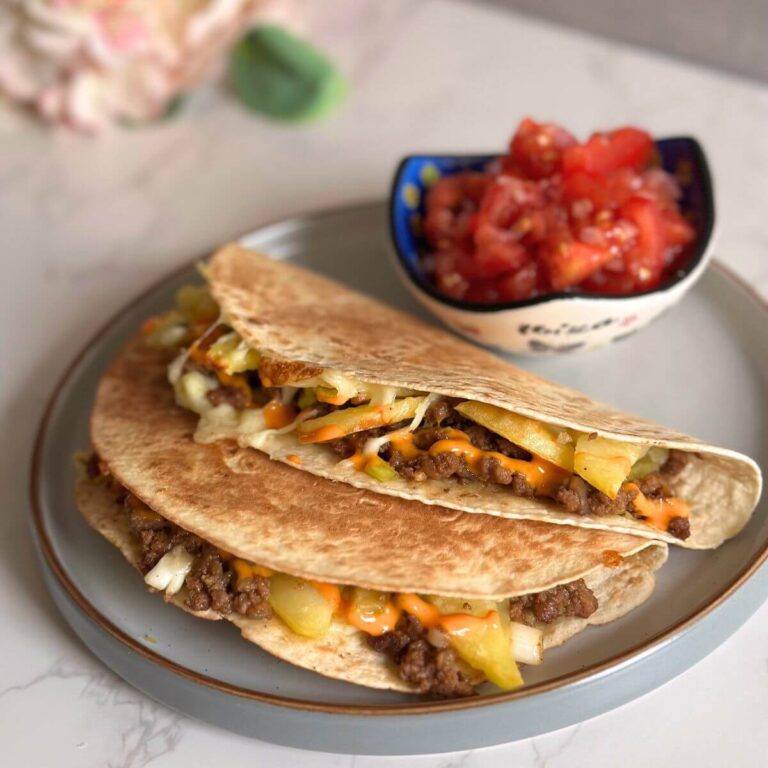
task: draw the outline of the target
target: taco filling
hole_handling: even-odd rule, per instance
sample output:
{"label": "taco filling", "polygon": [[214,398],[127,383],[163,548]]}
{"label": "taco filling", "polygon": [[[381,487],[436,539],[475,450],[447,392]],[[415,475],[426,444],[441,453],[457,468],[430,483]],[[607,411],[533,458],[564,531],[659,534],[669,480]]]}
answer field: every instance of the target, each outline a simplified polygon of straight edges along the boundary
{"label": "taco filling", "polygon": [[475,694],[475,684],[486,678],[502,689],[512,689],[524,684],[517,663],[540,664],[544,646],[543,627],[566,617],[589,618],[598,608],[598,600],[582,578],[541,592],[496,601],[384,592],[297,578],[236,557],[160,516],[116,481],[94,453],[86,464],[89,481],[107,486],[115,499],[115,514],[123,516],[139,553],[137,564],[148,586],[170,597],[181,593],[186,607],[193,612],[214,612],[223,617],[235,614],[255,619],[283,622],[295,635],[316,640],[327,633],[332,622],[345,622],[365,635],[369,648],[384,655],[396,666],[399,677],[419,692],[443,696],[465,696]]}
{"label": "taco filling", "polygon": [[[491,484],[519,497],[544,499],[571,516],[630,516],[683,541],[690,536],[690,504],[674,495],[669,484],[688,462],[687,453],[652,445],[625,442],[554,426],[490,404],[401,388],[368,383],[337,371],[282,361],[250,348],[221,318],[219,309],[205,287],[184,287],[177,296],[178,308],[145,324],[146,341],[153,346],[183,348],[168,370],[178,404],[201,415],[197,438],[209,435],[236,437],[241,444],[259,448],[278,434],[300,446],[316,445],[354,470],[366,473],[380,483],[442,481]],[[286,459],[300,465],[300,455],[288,453]]]}

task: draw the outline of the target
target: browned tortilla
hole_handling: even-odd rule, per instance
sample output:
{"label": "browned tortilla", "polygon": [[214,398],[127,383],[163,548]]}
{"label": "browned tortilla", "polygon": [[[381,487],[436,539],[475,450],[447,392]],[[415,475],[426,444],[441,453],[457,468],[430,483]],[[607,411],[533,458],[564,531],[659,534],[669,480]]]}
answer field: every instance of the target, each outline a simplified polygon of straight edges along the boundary
{"label": "browned tortilla", "polygon": [[399,480],[383,483],[338,463],[322,446],[285,447],[295,441],[290,436],[264,445],[271,457],[285,461],[287,453],[298,453],[305,471],[378,492],[470,512],[604,529],[609,528],[696,548],[713,548],[743,529],[760,496],[761,474],[754,460],[727,449],[716,447],[592,400],[582,394],[529,373],[443,331],[323,277],[286,262],[277,261],[235,245],[228,245],[215,254],[210,263],[210,287],[227,321],[253,347],[276,359],[270,370],[274,384],[313,376],[327,367],[368,382],[403,387],[489,403],[550,424],[623,441],[681,449],[693,454],[687,467],[671,484],[673,491],[691,504],[691,537],[684,542],[637,519],[624,516],[597,517],[568,514],[551,501],[523,499],[487,483],[463,486],[449,480],[415,483]]}
{"label": "browned tortilla", "polygon": [[[129,343],[101,381],[90,425],[94,447],[117,480],[165,518],[238,556],[296,576],[391,591],[491,599],[538,591],[583,577],[599,599],[599,610],[588,619],[567,618],[543,626],[546,647],[560,644],[586,626],[614,620],[646,600],[654,589],[654,573],[667,558],[666,544],[610,531],[597,531],[457,512],[350,488],[274,462],[262,454],[230,445],[200,445],[192,439],[196,416],[177,407],[165,379],[166,356],[147,348],[138,337]],[[336,620],[327,636],[315,641],[294,635],[278,618],[257,621],[234,614],[228,617],[249,641],[290,662],[325,675],[368,686],[413,692],[383,655],[370,650],[362,633]],[[86,520],[138,567],[139,554],[114,495],[105,485],[79,479],[76,493],[78,505]],[[220,619],[213,611],[196,613],[185,607],[183,590],[169,601],[201,618]],[[618,567],[607,567],[617,553],[624,557]]]}

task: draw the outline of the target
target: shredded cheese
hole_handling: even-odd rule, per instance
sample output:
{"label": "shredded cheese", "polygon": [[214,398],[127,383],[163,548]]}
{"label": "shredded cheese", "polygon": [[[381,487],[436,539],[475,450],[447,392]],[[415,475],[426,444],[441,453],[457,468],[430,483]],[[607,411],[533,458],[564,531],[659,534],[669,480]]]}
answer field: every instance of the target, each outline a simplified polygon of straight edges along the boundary
{"label": "shredded cheese", "polygon": [[370,395],[370,405],[388,405],[394,402],[397,396],[398,388],[393,386],[375,385],[367,385]]}

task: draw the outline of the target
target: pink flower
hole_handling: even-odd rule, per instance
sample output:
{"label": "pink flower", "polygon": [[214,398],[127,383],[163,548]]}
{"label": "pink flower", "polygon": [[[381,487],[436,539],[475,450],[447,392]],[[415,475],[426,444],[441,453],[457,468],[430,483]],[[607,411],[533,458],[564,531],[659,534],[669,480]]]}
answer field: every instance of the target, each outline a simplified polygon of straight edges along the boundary
{"label": "pink flower", "polygon": [[0,91],[12,100],[35,109],[44,118],[88,132],[98,132],[118,120],[145,121],[161,115],[173,97],[208,75],[222,54],[256,18],[273,10],[277,0],[198,0],[194,2],[179,0],[3,0],[0,4]]}

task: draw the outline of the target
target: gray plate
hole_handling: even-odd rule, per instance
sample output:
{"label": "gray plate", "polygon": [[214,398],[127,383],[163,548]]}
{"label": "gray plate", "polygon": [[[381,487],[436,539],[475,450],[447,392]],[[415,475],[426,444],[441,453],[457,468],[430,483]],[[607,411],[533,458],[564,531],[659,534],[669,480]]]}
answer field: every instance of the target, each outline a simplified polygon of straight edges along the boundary
{"label": "gray plate", "polygon": [[[656,592],[646,604],[616,623],[586,631],[559,649],[550,650],[542,667],[525,669],[527,687],[514,693],[486,695],[463,701],[431,702],[329,680],[278,661],[241,640],[233,627],[195,620],[151,595],[117,552],[84,524],[71,501],[71,453],[88,446],[87,419],[98,377],[119,346],[150,315],[168,307],[175,288],[195,277],[191,266],[164,281],[124,310],[87,346],[56,391],[40,431],[32,476],[33,525],[51,591],[64,616],[92,651],[131,684],[175,709],[240,733],[285,745],[337,752],[391,754],[439,752],[490,745],[528,737],[595,716],[663,684],[710,652],[746,620],[768,594],[768,569],[758,567],[768,551],[768,508],[763,502],[746,532],[714,552],[697,553],[675,550],[660,573]],[[758,298],[721,268],[713,266],[683,303],[640,334],[614,346],[579,356],[525,364],[598,398],[764,460],[768,454],[766,439],[768,364],[768,313]],[[377,203],[274,224],[245,237],[247,243],[280,258],[292,258],[421,315],[387,264],[386,208]]]}

